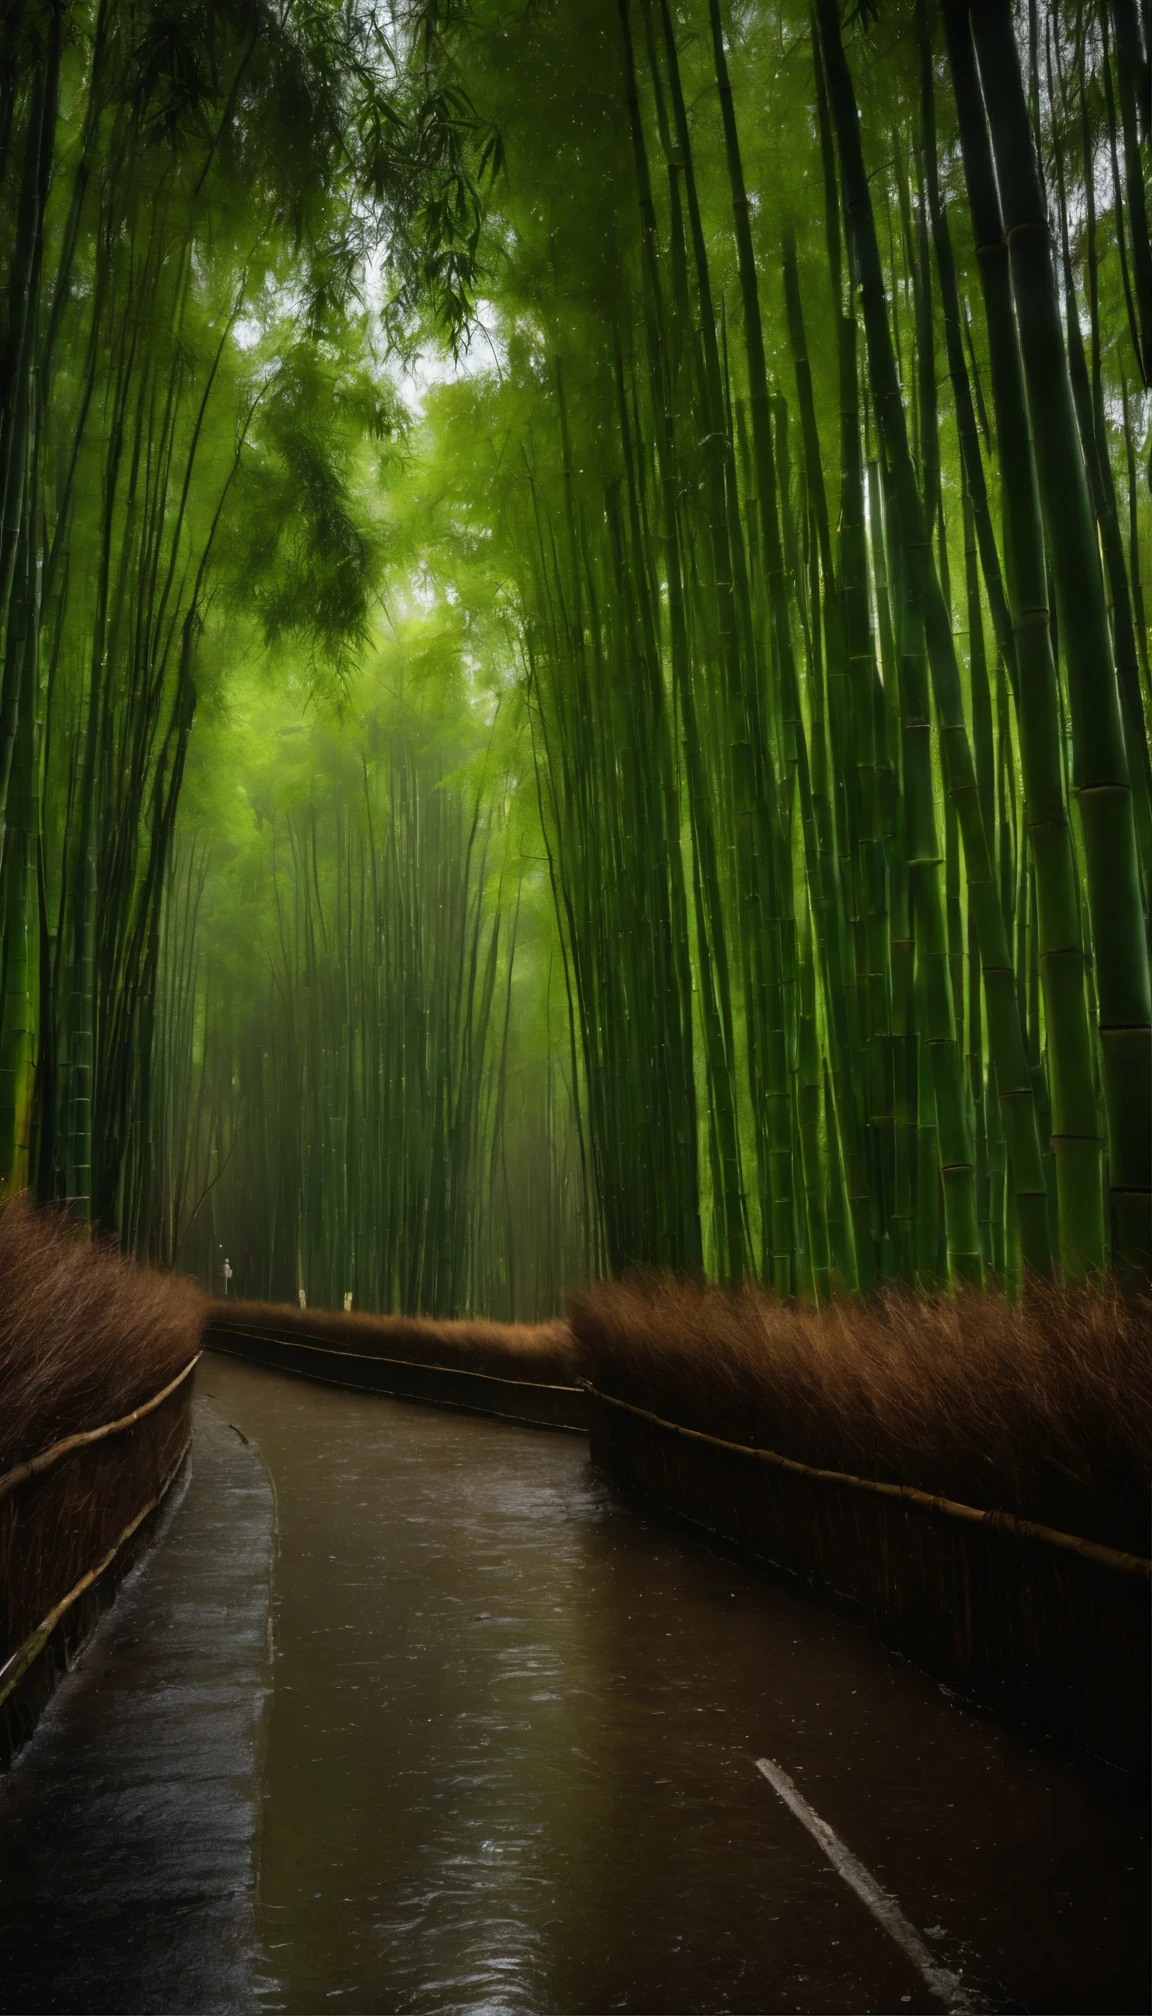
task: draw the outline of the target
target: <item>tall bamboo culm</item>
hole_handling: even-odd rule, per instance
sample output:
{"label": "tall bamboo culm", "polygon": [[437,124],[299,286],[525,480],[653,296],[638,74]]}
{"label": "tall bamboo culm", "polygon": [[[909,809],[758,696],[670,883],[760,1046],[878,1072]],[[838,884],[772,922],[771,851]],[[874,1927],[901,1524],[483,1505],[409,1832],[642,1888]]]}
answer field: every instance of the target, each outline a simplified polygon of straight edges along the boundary
{"label": "tall bamboo culm", "polygon": [[[1117,660],[1140,678],[1138,537],[1124,554],[1118,498],[1141,525],[1137,459],[1088,383],[1096,488],[1089,485],[1032,138],[1007,0],[916,0],[907,23],[914,59],[890,87],[896,125],[879,124],[880,84],[858,96],[856,58],[836,0],[817,0],[807,60],[815,215],[749,187],[746,158],[764,159],[748,86],[752,34],[716,1],[615,0],[626,141],[618,292],[590,309],[579,352],[556,322],[548,387],[522,449],[528,483],[506,506],[519,579],[542,808],[581,1037],[591,1145],[614,1264],[696,1265],[733,1280],[743,1272],[807,1299],[876,1284],[1148,1272],[1147,867],[1140,855],[1127,751],[1147,765],[1147,702],[1124,703]],[[1107,40],[1075,6],[1054,61],[1099,66],[1082,99],[1088,163],[1102,146],[1128,165]],[[700,1200],[662,1217],[649,1172],[679,1156]],[[1095,375],[1129,367],[1096,323]],[[1098,299],[1099,228],[1084,258],[1086,295]]]}

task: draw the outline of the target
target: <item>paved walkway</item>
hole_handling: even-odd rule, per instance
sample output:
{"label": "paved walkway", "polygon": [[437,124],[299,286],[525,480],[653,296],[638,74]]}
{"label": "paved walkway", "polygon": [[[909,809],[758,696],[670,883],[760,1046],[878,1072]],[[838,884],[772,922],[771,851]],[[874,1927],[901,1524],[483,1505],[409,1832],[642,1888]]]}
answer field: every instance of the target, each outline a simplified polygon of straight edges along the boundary
{"label": "paved walkway", "polygon": [[[590,1472],[585,1442],[335,1391],[210,1356],[202,1366],[191,1486],[0,1792],[0,2010],[352,2013],[364,2016],[600,2016],[600,2012],[925,2012],[942,2008],[1066,2012],[1148,2010],[1149,1854],[1137,1825],[1085,1774],[968,1711],[840,1620],[649,1519]],[[275,1653],[266,1697],[270,1575]]]}
{"label": "paved walkway", "polygon": [[279,1540],[274,1592],[275,1680],[267,1729],[258,1918],[267,2011],[480,2016],[602,2016],[602,2012],[929,2012],[952,2004],[863,1900],[756,1763],[770,1759],[897,1905],[934,1964],[960,1973],[970,2006],[1031,2012],[1148,2010],[1148,1861],[1146,1844],[1084,1774],[966,1709],[842,1621],[651,1520],[591,1471],[584,1441],[358,1396],[215,1359],[202,1381],[261,1449],[278,1490]]}
{"label": "paved walkway", "polygon": [[0,2008],[7,2012],[228,2012],[250,2009],[255,2002],[255,1901],[260,1755],[268,1659],[269,1590],[274,1538],[274,1495],[261,1459],[209,1402],[197,1399],[191,1473],[181,1499],[170,1507],[156,1545],[133,1571],[7,1778],[0,1778]]}

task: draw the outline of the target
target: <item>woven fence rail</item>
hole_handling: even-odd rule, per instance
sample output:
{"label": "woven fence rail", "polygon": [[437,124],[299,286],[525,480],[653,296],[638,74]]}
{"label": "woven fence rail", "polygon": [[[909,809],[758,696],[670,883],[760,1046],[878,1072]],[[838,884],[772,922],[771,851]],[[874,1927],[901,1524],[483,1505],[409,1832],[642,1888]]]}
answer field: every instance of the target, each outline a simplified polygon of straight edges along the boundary
{"label": "woven fence rail", "polygon": [[1028,1729],[1137,1776],[1148,1771],[1152,1631],[1152,1561],[1028,1521],[963,1505],[913,1489],[806,1466],[773,1452],[722,1441],[587,1386],[592,1461],[617,1483],[813,1592],[833,1597],[875,1626],[889,1645],[969,1699]]}
{"label": "woven fence rail", "polygon": [[347,1348],[320,1337],[303,1335],[294,1323],[291,1331],[227,1324],[214,1319],[205,1330],[204,1346],[251,1362],[344,1389],[375,1393],[525,1425],[586,1433],[587,1404],[581,1387]]}
{"label": "woven fence rail", "polygon": [[129,1414],[65,1438],[0,1476],[0,1769],[31,1731],[43,1706],[147,1538],[153,1519],[182,1465],[190,1443],[190,1414],[197,1353],[176,1377]]}

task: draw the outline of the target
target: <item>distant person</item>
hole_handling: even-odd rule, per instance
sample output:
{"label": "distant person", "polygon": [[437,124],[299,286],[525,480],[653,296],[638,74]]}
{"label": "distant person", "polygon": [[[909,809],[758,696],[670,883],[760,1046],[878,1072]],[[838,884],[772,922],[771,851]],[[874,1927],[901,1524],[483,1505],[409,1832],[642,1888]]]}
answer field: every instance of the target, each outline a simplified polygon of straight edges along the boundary
{"label": "distant person", "polygon": [[229,1259],[226,1257],[220,1269],[220,1274],[224,1282],[224,1293],[227,1297],[229,1290],[228,1285],[232,1277],[233,1271],[231,1267]]}
{"label": "distant person", "polygon": [[302,1311],[306,1308],[306,1294],[304,1288],[300,1287],[298,1291],[299,1306]]}
{"label": "distant person", "polygon": [[352,1291],[345,1291],[343,1298],[343,1306],[345,1313],[350,1313],[352,1308],[353,1296]]}

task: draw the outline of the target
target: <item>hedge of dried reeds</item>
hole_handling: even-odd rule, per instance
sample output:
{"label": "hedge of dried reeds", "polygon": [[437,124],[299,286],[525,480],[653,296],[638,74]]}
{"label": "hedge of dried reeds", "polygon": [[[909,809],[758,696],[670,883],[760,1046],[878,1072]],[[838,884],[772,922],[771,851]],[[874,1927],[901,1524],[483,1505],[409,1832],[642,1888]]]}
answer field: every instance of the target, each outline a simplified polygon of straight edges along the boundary
{"label": "hedge of dried reeds", "polygon": [[198,1348],[204,1298],[189,1280],[137,1267],[121,1259],[114,1248],[80,1233],[61,1214],[36,1210],[18,1198],[0,1209],[0,1473],[68,1435],[120,1418],[159,1390],[189,1361]]}
{"label": "hedge of dried reeds", "polygon": [[847,1298],[821,1310],[785,1306],[753,1288],[730,1291],[656,1275],[597,1285],[573,1298],[571,1312],[579,1373],[596,1388],[675,1422],[811,1465],[921,1489],[986,1510],[1001,1510],[1147,1557],[1152,1451],[1152,1301],[1125,1299],[1108,1286],[1063,1291],[1036,1284],[1018,1309],[996,1294],[963,1290],[952,1297],[890,1293],[867,1305]]}
{"label": "hedge of dried reeds", "polygon": [[189,1440],[192,1381],[188,1380],[154,1410],[126,1431],[77,1450],[0,1501],[0,1664],[21,1645],[60,1600],[109,1553],[138,1515],[157,1498]]}
{"label": "hedge of dried reeds", "polygon": [[[58,1214],[41,1212],[16,1199],[0,1209],[0,1478],[67,1438],[122,1419],[156,1395],[190,1363],[199,1348],[203,1298],[191,1283],[129,1265],[109,1247],[89,1239]],[[98,1563],[162,1486],[187,1442],[191,1379],[129,1429],[70,1452],[44,1471],[0,1493],[0,1666],[62,1598]]]}
{"label": "hedge of dried reeds", "polygon": [[473,1320],[445,1320],[324,1310],[228,1299],[209,1304],[206,1331],[217,1329],[271,1333],[281,1338],[325,1344],[335,1349],[543,1384],[572,1385],[576,1376],[575,1350],[569,1325],[560,1319],[535,1325],[512,1325]]}
{"label": "hedge of dried reeds", "polygon": [[581,1374],[599,1394],[588,1410],[594,1462],[617,1482],[811,1590],[843,1600],[921,1668],[997,1714],[1125,1771],[1134,1786],[1146,1783],[1149,1741],[1149,1487],[1152,1471],[1152,1309],[1105,1289],[1033,1289],[1023,1309],[974,1291],[955,1298],[893,1295],[866,1306],[848,1300],[818,1312],[782,1305],[753,1290],[730,1292],[653,1277],[597,1286],[574,1299],[572,1314]]}

